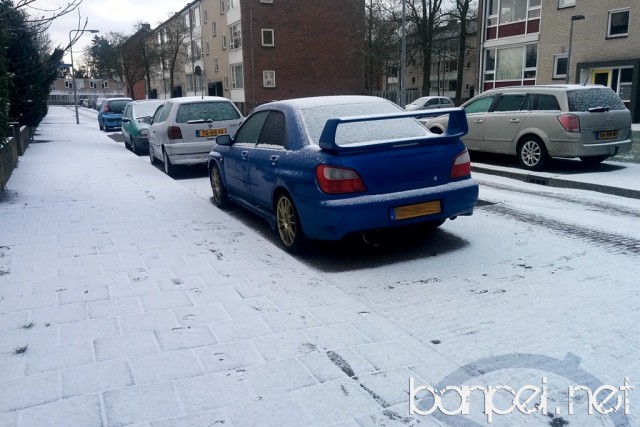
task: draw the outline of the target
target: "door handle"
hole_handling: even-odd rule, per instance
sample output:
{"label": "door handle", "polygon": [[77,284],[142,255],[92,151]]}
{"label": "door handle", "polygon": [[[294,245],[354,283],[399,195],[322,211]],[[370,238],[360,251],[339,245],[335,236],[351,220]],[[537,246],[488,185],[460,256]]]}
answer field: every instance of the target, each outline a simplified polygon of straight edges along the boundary
{"label": "door handle", "polygon": [[246,160],[246,159],[248,155],[248,151],[246,150],[241,152],[241,157],[244,159],[242,160]]}
{"label": "door handle", "polygon": [[512,119],[511,118],[510,123],[519,123],[520,121],[520,119]]}
{"label": "door handle", "polygon": [[478,123],[479,124],[483,123],[483,120],[481,119],[478,119],[474,120],[474,123]]}
{"label": "door handle", "polygon": [[278,161],[279,156],[277,155],[273,155],[270,157],[270,161],[275,162],[277,159]]}

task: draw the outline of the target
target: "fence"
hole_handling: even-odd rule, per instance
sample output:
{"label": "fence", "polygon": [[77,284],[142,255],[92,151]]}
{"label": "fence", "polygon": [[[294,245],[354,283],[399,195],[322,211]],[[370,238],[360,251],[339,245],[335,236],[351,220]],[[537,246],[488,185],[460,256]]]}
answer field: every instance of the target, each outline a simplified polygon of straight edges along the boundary
{"label": "fence", "polygon": [[18,157],[23,155],[28,147],[35,129],[25,126],[20,127],[19,123],[10,123],[9,136],[4,143],[0,143],[0,193],[4,191],[5,186],[9,179],[18,162]]}

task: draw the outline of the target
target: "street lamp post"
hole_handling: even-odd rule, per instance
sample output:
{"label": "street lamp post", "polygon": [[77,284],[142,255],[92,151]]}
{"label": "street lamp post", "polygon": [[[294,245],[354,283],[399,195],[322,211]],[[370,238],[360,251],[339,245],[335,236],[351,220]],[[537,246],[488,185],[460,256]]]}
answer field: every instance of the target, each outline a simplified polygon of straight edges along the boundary
{"label": "street lamp post", "polygon": [[571,65],[572,45],[573,31],[574,21],[582,20],[586,19],[584,15],[571,15],[570,29],[569,40],[567,60],[566,81],[567,85],[570,81],[570,69]]}
{"label": "street lamp post", "polygon": [[78,104],[76,84],[74,64],[73,57],[73,45],[71,35],[74,32],[80,32],[82,36],[82,32],[98,33],[100,30],[86,30],[72,30],[69,32],[70,48],[71,70],[73,91],[75,112],[76,120],[76,124],[79,124],[79,119]]}

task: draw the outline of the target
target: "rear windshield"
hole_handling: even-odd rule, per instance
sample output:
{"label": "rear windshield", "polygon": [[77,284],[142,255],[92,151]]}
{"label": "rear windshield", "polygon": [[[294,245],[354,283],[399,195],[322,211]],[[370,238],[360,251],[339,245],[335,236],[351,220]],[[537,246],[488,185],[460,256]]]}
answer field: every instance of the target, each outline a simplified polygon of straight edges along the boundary
{"label": "rear windshield", "polygon": [[[395,139],[430,136],[428,130],[413,118],[394,119],[371,121],[342,124],[338,126],[336,134],[336,144],[341,145],[347,145],[365,142],[383,141]],[[311,139],[314,144],[318,144],[321,134],[328,119],[335,118],[375,114],[385,114],[403,112],[400,108],[388,102],[377,102],[375,103],[366,103],[335,105],[316,107],[302,110],[302,114]]]}
{"label": "rear windshield", "polygon": [[569,110],[575,112],[582,112],[589,111],[589,109],[603,107],[612,110],[623,110],[626,108],[624,104],[617,94],[613,90],[605,88],[604,89],[594,88],[595,89],[577,90],[568,91],[567,95],[568,97]]}
{"label": "rear windshield", "polygon": [[109,101],[109,112],[112,113],[122,113],[126,104],[130,102],[130,100],[112,100],[114,101]]}
{"label": "rear windshield", "polygon": [[192,120],[209,120],[218,121],[235,120],[241,118],[238,112],[230,102],[211,101],[213,102],[201,102],[185,104],[181,104],[176,114],[176,123],[185,123]]}

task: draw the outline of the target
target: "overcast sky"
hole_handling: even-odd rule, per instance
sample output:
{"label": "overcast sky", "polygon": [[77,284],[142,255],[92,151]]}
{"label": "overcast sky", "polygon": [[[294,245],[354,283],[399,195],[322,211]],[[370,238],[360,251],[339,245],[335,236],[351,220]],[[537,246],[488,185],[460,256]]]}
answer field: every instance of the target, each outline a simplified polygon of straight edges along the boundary
{"label": "overcast sky", "polygon": [[[105,35],[110,32],[118,32],[127,35],[133,34],[135,24],[141,22],[150,24],[153,29],[158,23],[166,20],[169,16],[185,7],[189,0],[82,0],[80,6],[72,12],[56,19],[52,24],[49,30],[49,34],[53,47],[59,46],[64,47],[69,43],[69,31],[77,29],[79,20],[83,23],[88,18],[87,29],[95,29],[100,31],[99,35]],[[24,10],[34,17],[43,16],[52,16],[56,10],[59,12],[69,0],[36,0]],[[74,62],[80,59],[83,52],[90,44],[93,34],[84,34],[74,46]],[[68,54],[64,61],[71,62]]]}

